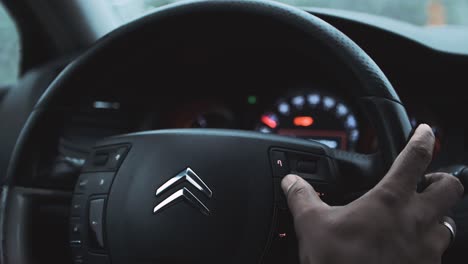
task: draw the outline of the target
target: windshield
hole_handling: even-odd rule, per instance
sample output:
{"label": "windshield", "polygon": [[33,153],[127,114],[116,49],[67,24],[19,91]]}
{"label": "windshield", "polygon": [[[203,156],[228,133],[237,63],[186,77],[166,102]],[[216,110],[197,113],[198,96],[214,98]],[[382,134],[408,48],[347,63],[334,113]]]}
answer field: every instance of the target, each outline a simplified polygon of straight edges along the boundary
{"label": "windshield", "polygon": [[8,14],[0,1],[0,87],[6,85],[15,83],[18,77],[19,65],[20,60],[19,41],[19,35],[14,23],[12,19]]}
{"label": "windshield", "polygon": [[[461,25],[468,26],[468,0],[280,0],[279,2],[301,7],[319,7],[355,11],[387,17],[421,26]],[[110,3],[117,16],[119,16],[123,24],[148,12],[157,7],[179,1],[181,0],[105,0]]]}

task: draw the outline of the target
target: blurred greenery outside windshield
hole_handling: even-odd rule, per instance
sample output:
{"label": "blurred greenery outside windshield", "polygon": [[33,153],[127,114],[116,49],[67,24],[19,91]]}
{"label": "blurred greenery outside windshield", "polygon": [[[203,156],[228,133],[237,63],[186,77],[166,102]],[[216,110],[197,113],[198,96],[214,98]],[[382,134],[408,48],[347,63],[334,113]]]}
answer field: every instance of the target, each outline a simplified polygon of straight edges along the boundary
{"label": "blurred greenery outside windshield", "polygon": [[[435,26],[442,27],[447,25],[466,28],[468,31],[468,0],[278,0],[280,2],[300,7],[315,7],[346,10],[366,13],[402,21],[419,26]],[[19,36],[14,24],[2,5],[0,0],[0,86],[14,83],[18,77],[20,58]],[[116,18],[119,25],[122,24],[146,14],[158,7],[181,1],[179,0],[76,0],[79,1],[87,1],[92,4],[95,1],[102,1],[104,5],[108,7]]]}

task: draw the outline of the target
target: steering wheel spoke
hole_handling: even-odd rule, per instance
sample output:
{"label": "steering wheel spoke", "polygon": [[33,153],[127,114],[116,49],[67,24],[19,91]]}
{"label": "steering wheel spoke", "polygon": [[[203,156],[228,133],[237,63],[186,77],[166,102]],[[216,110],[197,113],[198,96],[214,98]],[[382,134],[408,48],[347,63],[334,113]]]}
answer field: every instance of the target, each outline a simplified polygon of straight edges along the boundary
{"label": "steering wheel spoke", "polygon": [[[49,256],[55,253],[55,259],[62,261],[69,261],[70,257],[69,252],[65,250],[56,250],[64,247],[67,242],[68,233],[64,233],[63,230],[67,230],[67,223],[65,220],[69,216],[68,212],[72,193],[67,191],[24,187],[12,187],[14,188],[2,187],[2,200],[7,197],[8,207],[6,213],[1,216],[1,221],[5,228],[4,237],[4,248],[2,253],[7,256],[5,263],[31,263],[37,261],[37,258],[43,259],[43,256]],[[33,250],[31,247],[32,243],[35,244]]]}

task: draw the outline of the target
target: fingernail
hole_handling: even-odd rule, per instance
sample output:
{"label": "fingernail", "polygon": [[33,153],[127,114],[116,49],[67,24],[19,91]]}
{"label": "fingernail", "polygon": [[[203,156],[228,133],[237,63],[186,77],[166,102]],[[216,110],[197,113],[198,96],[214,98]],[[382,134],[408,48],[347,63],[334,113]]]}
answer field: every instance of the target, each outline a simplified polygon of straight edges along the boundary
{"label": "fingernail", "polygon": [[405,145],[407,145],[411,139],[415,134],[417,130],[423,129],[423,127],[428,127],[431,131],[432,133],[432,129],[428,124],[422,123],[420,124],[419,124],[415,127],[413,127],[409,134]]}
{"label": "fingernail", "polygon": [[432,127],[428,124],[424,123],[422,123],[418,125],[416,129],[417,130],[426,129],[431,133],[433,133]]}
{"label": "fingernail", "polygon": [[296,183],[298,179],[296,175],[292,174],[288,174],[290,175],[285,176],[282,181],[281,185],[284,193],[287,193],[291,187],[292,186]]}

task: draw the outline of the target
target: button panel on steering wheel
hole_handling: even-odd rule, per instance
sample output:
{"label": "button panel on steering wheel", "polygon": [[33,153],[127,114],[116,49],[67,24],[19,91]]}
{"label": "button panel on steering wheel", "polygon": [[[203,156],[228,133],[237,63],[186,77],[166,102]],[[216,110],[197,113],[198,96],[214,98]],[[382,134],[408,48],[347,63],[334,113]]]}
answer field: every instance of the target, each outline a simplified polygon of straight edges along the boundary
{"label": "button panel on steering wheel", "polygon": [[272,230],[270,249],[265,256],[263,261],[267,264],[286,263],[299,263],[297,251],[297,240],[294,228],[292,217],[288,209],[286,198],[281,187],[281,179],[288,174],[295,174],[300,176],[312,185],[320,198],[329,204],[337,203],[337,199],[334,195],[334,191],[328,182],[332,177],[329,165],[327,159],[320,155],[292,150],[290,149],[272,148],[270,151],[270,160],[273,174],[275,202],[275,215]]}
{"label": "button panel on steering wheel", "polygon": [[105,221],[104,216],[108,193],[117,170],[124,159],[130,147],[129,145],[115,145],[117,146],[104,147],[95,149],[88,159],[80,176],[75,186],[71,207],[71,214],[69,234],[70,244],[72,249],[73,263],[108,263],[107,250],[105,243],[104,228]]}

